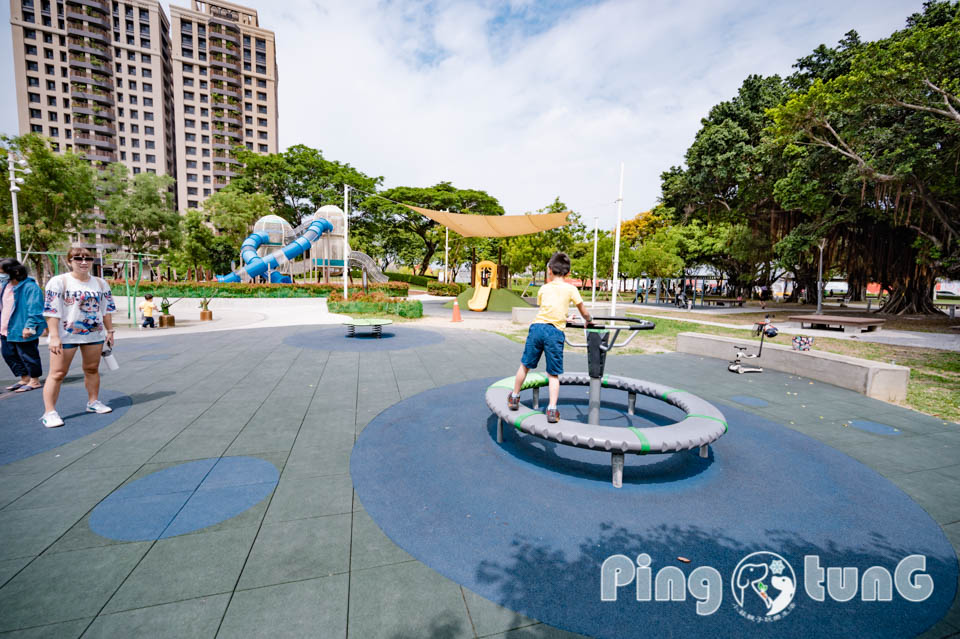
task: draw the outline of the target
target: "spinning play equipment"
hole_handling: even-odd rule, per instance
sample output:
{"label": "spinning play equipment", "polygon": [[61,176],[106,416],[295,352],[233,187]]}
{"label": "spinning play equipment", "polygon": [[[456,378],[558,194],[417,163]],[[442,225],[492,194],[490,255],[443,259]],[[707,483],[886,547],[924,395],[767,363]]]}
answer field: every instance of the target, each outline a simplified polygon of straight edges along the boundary
{"label": "spinning play equipment", "polygon": [[468,308],[473,311],[482,311],[486,310],[490,298],[491,290],[499,287],[499,283],[497,275],[498,265],[487,259],[476,264],[474,273],[475,291],[473,296],[468,303]]}
{"label": "spinning play equipment", "polygon": [[768,314],[763,321],[756,322],[754,326],[755,335],[760,336],[761,340],[757,354],[746,354],[747,346],[735,346],[735,360],[730,362],[728,366],[728,370],[739,374],[748,373],[762,373],[763,369],[757,364],[752,365],[742,360],[757,359],[761,358],[764,339],[765,337],[774,338],[778,334],[778,330],[769,320]]}
{"label": "spinning play equipment", "polygon": [[[514,377],[502,379],[488,387],[485,396],[487,406],[497,417],[497,442],[503,443],[503,421],[510,423],[519,431],[561,444],[611,453],[612,482],[615,487],[621,487],[625,454],[669,453],[697,449],[702,458],[708,457],[708,446],[728,431],[725,416],[710,403],[686,391],[651,382],[604,374],[606,354],[612,349],[626,346],[636,335],[635,331],[655,329],[654,322],[622,317],[594,317],[595,320],[612,322],[606,326],[568,322],[568,327],[585,329],[586,343],[567,342],[572,346],[587,348],[589,373],[565,373],[559,377],[561,385],[589,385],[588,424],[562,419],[556,424],[547,423],[545,414],[539,410],[539,388],[548,385],[547,375],[529,373],[521,390],[533,389],[533,407],[521,403],[519,411],[510,411],[507,402],[514,385]],[[664,401],[684,411],[686,417],[679,422],[665,426],[642,428],[622,428],[599,425],[602,387],[628,392],[628,415],[634,415],[637,393]],[[630,331],[629,337],[620,344],[616,341],[622,331]]]}

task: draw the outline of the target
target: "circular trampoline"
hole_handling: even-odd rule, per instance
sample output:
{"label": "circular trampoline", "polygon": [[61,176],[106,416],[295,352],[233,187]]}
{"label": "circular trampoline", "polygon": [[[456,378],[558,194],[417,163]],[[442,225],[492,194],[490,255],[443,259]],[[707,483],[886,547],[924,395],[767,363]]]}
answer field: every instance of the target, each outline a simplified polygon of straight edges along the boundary
{"label": "circular trampoline", "polygon": [[[680,636],[742,637],[759,635],[785,637],[836,636],[906,637],[921,633],[943,617],[954,599],[957,581],[957,555],[937,523],[892,482],[840,452],[789,428],[732,407],[723,409],[732,435],[715,440],[706,459],[693,450],[657,455],[627,455],[621,488],[611,487],[608,463],[593,450],[567,445],[507,428],[502,445],[496,442],[496,421],[482,397],[495,378],[443,386],[404,400],[381,413],[362,430],[351,455],[351,474],[358,497],[374,521],[397,545],[444,576],[502,606],[559,628],[596,637]],[[910,555],[922,555],[934,589],[924,601],[910,602],[894,590],[891,601],[813,599],[804,586],[805,556],[817,556],[820,567],[867,569],[878,566],[893,574],[899,562]],[[762,624],[744,615],[757,609],[739,609],[730,579],[739,584],[754,552],[784,558],[794,572],[793,584],[778,572],[768,592],[796,590],[789,614]],[[661,588],[660,572],[690,579],[682,600],[637,600],[637,581],[619,588],[615,602],[600,599],[604,561],[618,554],[633,566],[639,556],[650,559],[652,593]],[[675,405],[640,394],[632,416],[618,394],[603,403],[598,422],[602,425],[654,429],[681,421],[686,413]],[[722,605],[709,615],[698,614],[695,580],[699,569],[714,568],[722,577]],[[569,421],[587,421],[588,401],[582,386],[561,386],[559,408]]]}

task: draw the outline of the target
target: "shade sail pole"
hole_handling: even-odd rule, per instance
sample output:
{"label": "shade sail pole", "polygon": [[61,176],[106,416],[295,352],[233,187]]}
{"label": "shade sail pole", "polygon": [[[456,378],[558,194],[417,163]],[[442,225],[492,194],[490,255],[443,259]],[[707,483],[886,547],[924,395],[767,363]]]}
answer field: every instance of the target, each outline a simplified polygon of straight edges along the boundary
{"label": "shade sail pole", "polygon": [[448,257],[449,247],[449,228],[445,227],[445,243],[444,266],[444,283],[449,283]]}
{"label": "shade sail pole", "polygon": [[612,293],[611,316],[616,316],[616,308],[617,292],[619,285],[619,280],[618,275],[621,228],[623,193],[624,163],[621,161],[620,170],[619,195],[618,200],[616,230],[613,267],[613,280]]}
{"label": "shade sail pole", "polygon": [[345,303],[349,299],[348,290],[348,279],[349,275],[348,268],[349,258],[348,231],[349,199],[349,195],[350,185],[344,185],[344,228],[343,251],[343,295]]}
{"label": "shade sail pole", "polygon": [[593,259],[592,292],[591,293],[591,307],[595,306],[596,283],[597,273],[597,256],[598,230],[599,218],[595,216],[594,242]]}

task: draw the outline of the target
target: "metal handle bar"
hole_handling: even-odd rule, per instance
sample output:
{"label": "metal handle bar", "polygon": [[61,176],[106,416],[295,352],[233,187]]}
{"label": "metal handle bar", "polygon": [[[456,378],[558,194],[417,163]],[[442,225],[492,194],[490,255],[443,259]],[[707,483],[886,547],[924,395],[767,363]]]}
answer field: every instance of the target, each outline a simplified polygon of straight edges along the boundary
{"label": "metal handle bar", "polygon": [[[568,327],[575,328],[583,328],[585,335],[588,330],[610,330],[615,331],[612,338],[607,345],[601,344],[600,348],[602,352],[607,352],[615,348],[627,346],[634,338],[638,334],[634,331],[643,330],[650,330],[656,327],[652,321],[623,317],[602,317],[594,316],[593,320],[621,321],[628,322],[632,325],[626,326],[615,326],[609,327],[592,323],[588,324],[581,322],[568,322]],[[621,330],[629,330],[631,335],[622,343],[616,343]],[[587,347],[587,342],[579,343],[567,341],[570,346],[583,348]]]}

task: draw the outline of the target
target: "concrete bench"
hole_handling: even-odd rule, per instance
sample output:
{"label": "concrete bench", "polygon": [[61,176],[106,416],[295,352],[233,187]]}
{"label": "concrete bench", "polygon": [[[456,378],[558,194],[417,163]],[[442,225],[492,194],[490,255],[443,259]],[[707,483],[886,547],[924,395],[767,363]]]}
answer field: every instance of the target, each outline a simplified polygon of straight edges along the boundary
{"label": "concrete bench", "polygon": [[880,319],[825,315],[809,314],[805,315],[788,316],[788,320],[799,322],[802,328],[807,328],[803,325],[809,324],[811,328],[828,328],[832,326],[837,326],[845,331],[845,333],[860,333],[864,328],[868,331],[879,331],[886,320]]}
{"label": "concrete bench", "polygon": [[726,306],[737,306],[742,308],[744,304],[744,299],[730,299],[710,298],[706,298],[702,301],[705,305]]}
{"label": "concrete bench", "polygon": [[[764,344],[761,358],[750,361],[763,367],[809,378],[852,390],[873,398],[891,402],[905,401],[910,371],[907,367],[820,351],[795,351],[790,347],[768,342]],[[748,345],[753,347],[753,353],[760,343],[746,339],[689,332],[684,332],[677,335],[677,351],[730,361],[734,356],[734,346]]]}

